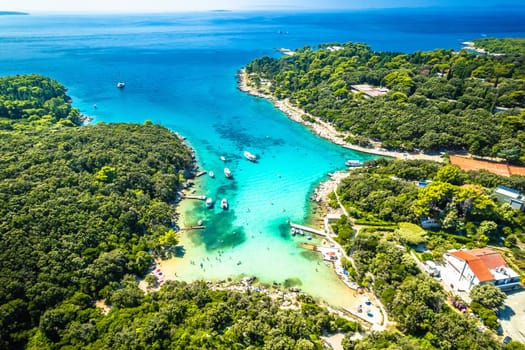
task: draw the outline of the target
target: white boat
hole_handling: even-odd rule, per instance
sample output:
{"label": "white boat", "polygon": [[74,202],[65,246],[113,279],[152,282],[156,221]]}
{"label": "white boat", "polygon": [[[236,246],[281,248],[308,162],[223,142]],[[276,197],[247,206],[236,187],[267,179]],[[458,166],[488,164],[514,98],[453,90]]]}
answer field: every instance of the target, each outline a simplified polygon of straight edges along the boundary
{"label": "white boat", "polygon": [[118,82],[117,84],[117,88],[124,88],[125,87],[125,83],[123,82]]}
{"label": "white boat", "polygon": [[214,203],[213,204],[213,199],[209,197],[206,200],[206,205],[208,208],[212,208]]}
{"label": "white boat", "polygon": [[220,156],[220,160],[224,162],[225,160],[226,162],[226,158],[224,156]]}
{"label": "white boat", "polygon": [[228,203],[226,199],[227,198],[223,198],[221,201],[221,208],[225,210],[228,209]]}
{"label": "white boat", "polygon": [[211,178],[215,178],[213,177],[215,176],[213,171],[211,171],[208,173]]}
{"label": "white boat", "polygon": [[253,162],[255,162],[257,160],[257,156],[247,151],[245,151],[244,154],[245,158]]}
{"label": "white boat", "polygon": [[345,163],[346,166],[351,167],[361,167],[362,165],[361,161],[357,160],[347,160]]}
{"label": "white boat", "polygon": [[224,168],[224,173],[227,178],[231,178],[232,176],[232,174],[229,168]]}

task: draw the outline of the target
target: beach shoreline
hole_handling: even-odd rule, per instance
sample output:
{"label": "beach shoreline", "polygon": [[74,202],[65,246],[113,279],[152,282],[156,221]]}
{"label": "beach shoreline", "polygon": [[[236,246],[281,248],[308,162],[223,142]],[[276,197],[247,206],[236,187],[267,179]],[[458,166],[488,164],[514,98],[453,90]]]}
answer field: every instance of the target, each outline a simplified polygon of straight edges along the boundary
{"label": "beach shoreline", "polygon": [[[305,126],[318,136],[332,142],[345,148],[365,153],[394,158],[399,159],[418,159],[431,160],[439,162],[443,162],[443,157],[439,155],[432,155],[421,153],[413,153],[392,151],[381,149],[378,142],[371,142],[375,147],[368,148],[349,143],[345,140],[350,134],[346,132],[337,131],[334,126],[307,112],[297,107],[292,105],[288,99],[281,100],[274,97],[260,89],[258,89],[250,84],[247,74],[244,68],[237,73],[238,85],[238,89],[250,95],[269,100],[273,105],[284,113],[292,120]],[[304,120],[303,116],[307,116],[308,120]]]}

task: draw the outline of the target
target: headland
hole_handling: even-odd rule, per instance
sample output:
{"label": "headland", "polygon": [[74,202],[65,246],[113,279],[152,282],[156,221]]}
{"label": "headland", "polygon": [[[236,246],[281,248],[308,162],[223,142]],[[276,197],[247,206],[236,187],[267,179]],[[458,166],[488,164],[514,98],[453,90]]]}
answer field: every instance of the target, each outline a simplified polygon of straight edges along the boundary
{"label": "headland", "polygon": [[242,91],[254,96],[266,99],[272,102],[274,106],[283,112],[292,120],[305,126],[317,135],[336,144],[346,148],[361,152],[400,159],[422,159],[442,162],[443,158],[439,155],[432,155],[420,153],[397,152],[381,148],[379,142],[370,142],[374,147],[368,148],[346,142],[347,137],[352,136],[347,132],[339,131],[332,125],[292,104],[288,99],[278,99],[271,95],[263,88],[256,88],[250,81],[245,69],[241,69],[238,73],[238,88]]}

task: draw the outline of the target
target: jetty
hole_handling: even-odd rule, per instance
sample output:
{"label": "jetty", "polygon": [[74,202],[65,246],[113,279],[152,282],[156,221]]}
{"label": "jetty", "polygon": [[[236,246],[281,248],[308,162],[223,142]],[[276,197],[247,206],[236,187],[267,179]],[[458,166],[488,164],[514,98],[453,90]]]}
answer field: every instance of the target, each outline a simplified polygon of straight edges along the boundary
{"label": "jetty", "polygon": [[206,174],[208,172],[204,171],[201,171],[199,172],[194,176],[199,177]]}
{"label": "jetty", "polygon": [[195,226],[191,226],[179,229],[182,231],[191,230],[201,229],[205,229],[207,227],[202,225],[197,225]]}
{"label": "jetty", "polygon": [[325,231],[297,224],[291,222],[289,223],[290,227],[300,230],[318,235],[325,237],[327,237],[327,235]]}
{"label": "jetty", "polygon": [[184,195],[184,197],[182,198],[188,199],[205,200],[206,198],[206,196],[202,195]]}

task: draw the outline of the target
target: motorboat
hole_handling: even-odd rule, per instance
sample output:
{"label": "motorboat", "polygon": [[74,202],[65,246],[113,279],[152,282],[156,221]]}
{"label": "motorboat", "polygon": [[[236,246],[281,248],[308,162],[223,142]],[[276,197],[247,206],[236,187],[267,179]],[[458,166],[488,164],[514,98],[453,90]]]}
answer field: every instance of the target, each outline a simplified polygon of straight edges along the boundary
{"label": "motorboat", "polygon": [[345,163],[346,166],[349,167],[361,167],[362,165],[361,161],[357,160],[347,160]]}
{"label": "motorboat", "polygon": [[123,82],[118,82],[117,84],[117,88],[120,88],[121,89],[125,87],[125,83]]}
{"label": "motorboat", "polygon": [[221,208],[225,210],[228,209],[228,203],[226,199],[227,198],[223,198],[221,201]]}
{"label": "motorboat", "polygon": [[232,174],[229,168],[224,168],[224,174],[227,178],[231,178],[232,176]]}
{"label": "motorboat", "polygon": [[212,198],[209,197],[207,198],[205,203],[206,203],[207,208],[212,208],[214,203]]}
{"label": "motorboat", "polygon": [[245,151],[244,154],[245,158],[249,160],[250,161],[255,162],[257,160],[257,156],[253,154],[248,151]]}
{"label": "motorboat", "polygon": [[215,176],[213,171],[209,171],[209,173],[208,173],[211,178],[214,178]]}
{"label": "motorboat", "polygon": [[226,162],[226,158],[224,156],[220,156],[220,160],[224,162],[225,160]]}

